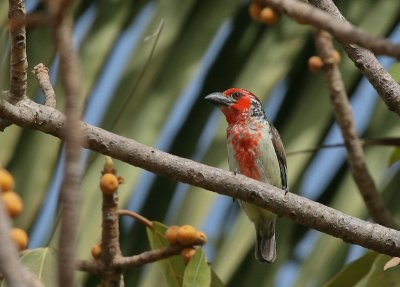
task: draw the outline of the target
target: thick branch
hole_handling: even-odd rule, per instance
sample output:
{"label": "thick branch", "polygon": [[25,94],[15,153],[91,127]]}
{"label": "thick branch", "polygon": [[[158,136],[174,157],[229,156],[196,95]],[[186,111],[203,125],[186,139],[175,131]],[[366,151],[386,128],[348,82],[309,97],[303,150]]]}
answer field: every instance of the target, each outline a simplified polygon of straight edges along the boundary
{"label": "thick branch", "polygon": [[[265,208],[281,216],[287,217],[294,221],[309,227],[342,239],[347,242],[357,244],[384,254],[395,256],[400,256],[400,235],[398,231],[352,217],[334,209],[294,194],[290,193],[285,194],[283,190],[251,179],[241,175],[235,175],[230,172],[198,163],[194,161],[178,157],[139,143],[135,141],[81,122],[81,132],[85,139],[83,146],[94,151],[104,154],[171,179],[186,183],[249,202]],[[6,119],[22,127],[36,129],[60,138],[64,137],[62,131],[65,124],[65,118],[63,114],[51,108],[39,105],[30,101],[14,106],[4,100],[0,100],[0,114]]]}
{"label": "thick branch", "polygon": [[335,116],[341,130],[342,135],[345,141],[348,157],[349,164],[350,164],[355,182],[373,219],[379,224],[396,229],[400,228],[384,205],[384,203],[370,174],[364,159],[362,144],[358,137],[353,118],[351,106],[348,100],[341,74],[332,56],[334,51],[331,37],[328,33],[321,30],[317,30],[314,35],[317,51],[324,63],[324,70],[330,92],[330,96]]}
{"label": "thick branch", "polygon": [[[351,60],[353,61],[360,71],[368,80],[391,111],[395,112],[396,114],[400,116],[400,86],[382,66],[372,52],[353,44],[349,44],[339,40]],[[308,0],[311,4],[327,12],[333,16],[343,21],[346,21],[342,14],[331,0]]]}

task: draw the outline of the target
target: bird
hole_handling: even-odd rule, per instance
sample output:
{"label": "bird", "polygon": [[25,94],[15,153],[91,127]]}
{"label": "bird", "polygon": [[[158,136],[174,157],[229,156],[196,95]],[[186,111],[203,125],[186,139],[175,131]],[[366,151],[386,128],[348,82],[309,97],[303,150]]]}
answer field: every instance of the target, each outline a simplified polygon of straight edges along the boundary
{"label": "bird", "polygon": [[[211,103],[220,109],[225,116],[228,125],[227,130],[227,149],[229,169],[231,171],[274,186],[282,189],[288,192],[286,155],[282,141],[275,127],[269,121],[266,115],[261,102],[254,94],[247,90],[239,88],[230,88],[225,91],[212,93],[206,96],[205,100]],[[277,215],[270,211],[244,201],[238,200],[239,204],[255,227],[256,237],[255,258],[262,263],[273,263],[276,258],[275,226]]]}

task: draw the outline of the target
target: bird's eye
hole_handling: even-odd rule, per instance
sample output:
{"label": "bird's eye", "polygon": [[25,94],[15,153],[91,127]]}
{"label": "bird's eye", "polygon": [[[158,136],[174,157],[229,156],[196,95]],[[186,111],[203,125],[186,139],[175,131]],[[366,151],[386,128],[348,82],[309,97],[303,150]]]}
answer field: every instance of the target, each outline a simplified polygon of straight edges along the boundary
{"label": "bird's eye", "polygon": [[241,98],[242,96],[242,94],[238,92],[236,92],[231,95],[233,99],[237,100]]}

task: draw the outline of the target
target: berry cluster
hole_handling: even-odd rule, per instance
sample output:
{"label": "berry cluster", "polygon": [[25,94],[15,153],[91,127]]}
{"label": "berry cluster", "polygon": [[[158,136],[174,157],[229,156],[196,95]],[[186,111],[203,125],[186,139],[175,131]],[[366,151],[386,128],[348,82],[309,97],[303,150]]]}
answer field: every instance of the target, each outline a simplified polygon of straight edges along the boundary
{"label": "berry cluster", "polygon": [[187,225],[179,226],[174,225],[169,227],[166,231],[165,236],[168,241],[171,245],[177,245],[188,246],[181,251],[181,256],[186,265],[194,255],[195,251],[194,245],[204,245],[208,240],[206,235],[204,232],[197,230],[191,225]]}
{"label": "berry cluster", "polygon": [[[0,167],[0,185],[1,199],[10,217],[14,218],[21,214],[23,207],[23,202],[21,198],[14,190],[14,179],[10,172]],[[18,228],[12,228],[10,232],[10,236],[16,244],[20,251],[27,248],[28,242],[28,236],[26,232],[22,229]]]}

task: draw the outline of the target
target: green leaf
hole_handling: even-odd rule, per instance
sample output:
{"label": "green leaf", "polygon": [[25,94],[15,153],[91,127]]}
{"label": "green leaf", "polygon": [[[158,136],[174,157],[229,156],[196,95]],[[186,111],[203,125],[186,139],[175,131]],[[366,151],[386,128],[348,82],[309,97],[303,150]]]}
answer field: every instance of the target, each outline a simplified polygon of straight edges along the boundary
{"label": "green leaf", "polygon": [[353,286],[362,278],[367,274],[371,267],[375,259],[378,255],[378,253],[372,252],[367,252],[365,255],[358,259],[347,265],[334,277],[328,282],[323,287],[327,287]]}
{"label": "green leaf", "polygon": [[391,257],[384,255],[380,254],[375,259],[372,266],[366,276],[355,285],[357,287],[366,287],[383,286],[381,287],[390,286],[399,286],[400,278],[400,268],[391,268],[385,271],[384,266]]}
{"label": "green leaf", "polygon": [[388,162],[388,165],[389,167],[398,161],[400,161],[400,148],[396,147],[398,148],[394,148],[390,155]]}
{"label": "green leaf", "polygon": [[219,277],[212,268],[211,271],[211,283],[210,287],[224,287],[224,285],[220,278]]}
{"label": "green leaf", "polygon": [[[160,260],[157,262],[161,268],[162,272],[167,280],[168,286],[173,287],[181,287],[182,285],[185,268],[184,263],[180,256],[173,256],[162,260]],[[164,238],[165,231],[167,230],[167,226],[159,222],[153,221],[153,229],[147,228],[147,233],[150,245],[152,249],[157,249],[165,247],[169,245],[168,241]]]}
{"label": "green leaf", "polygon": [[[21,262],[26,266],[43,282],[45,286],[57,286],[57,252],[52,248],[39,248],[31,250],[20,258]],[[1,287],[6,286],[3,280],[0,285]]]}
{"label": "green leaf", "polygon": [[190,260],[186,268],[184,273],[183,284],[184,287],[209,287],[211,283],[211,271],[209,266],[206,260],[205,254],[202,248],[198,248],[194,256]]}

